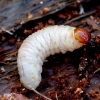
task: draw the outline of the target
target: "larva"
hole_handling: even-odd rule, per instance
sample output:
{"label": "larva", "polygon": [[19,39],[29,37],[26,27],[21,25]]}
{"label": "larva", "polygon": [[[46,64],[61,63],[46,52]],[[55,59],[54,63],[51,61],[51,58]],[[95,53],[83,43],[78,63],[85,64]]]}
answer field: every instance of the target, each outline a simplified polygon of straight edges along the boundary
{"label": "larva", "polygon": [[38,31],[34,33],[25,39],[20,48],[18,52],[18,57],[17,61],[18,65],[18,71],[20,76],[20,80],[23,84],[25,87],[38,93],[39,94],[36,90],[35,90],[41,81],[42,66],[45,59],[47,57],[56,53],[60,53],[60,52],[64,54],[65,53],[68,51],[72,52],[73,51],[81,47],[85,44],[90,40],[90,35],[85,29],[81,28],[77,28],[69,26],[65,26],[63,25],[59,26],[55,25],[56,26],[50,26],[41,30]]}

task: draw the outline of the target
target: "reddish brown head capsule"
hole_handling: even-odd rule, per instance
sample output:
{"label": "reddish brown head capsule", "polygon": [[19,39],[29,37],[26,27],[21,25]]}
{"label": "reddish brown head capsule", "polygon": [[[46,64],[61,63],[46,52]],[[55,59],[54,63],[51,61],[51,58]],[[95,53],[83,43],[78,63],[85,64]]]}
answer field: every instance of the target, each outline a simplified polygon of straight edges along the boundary
{"label": "reddish brown head capsule", "polygon": [[91,36],[88,31],[82,28],[76,28],[74,31],[74,35],[75,39],[79,41],[81,43],[86,44],[88,41],[89,43],[89,41],[91,37]]}

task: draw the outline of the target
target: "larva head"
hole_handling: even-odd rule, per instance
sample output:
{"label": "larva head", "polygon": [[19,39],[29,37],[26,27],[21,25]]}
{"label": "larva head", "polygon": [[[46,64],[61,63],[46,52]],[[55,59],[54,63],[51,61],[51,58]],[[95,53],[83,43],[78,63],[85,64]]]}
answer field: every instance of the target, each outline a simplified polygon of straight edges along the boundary
{"label": "larva head", "polygon": [[82,28],[76,28],[74,31],[74,35],[75,39],[79,41],[81,43],[86,44],[88,41],[89,43],[89,41],[91,37],[91,36],[88,31]]}

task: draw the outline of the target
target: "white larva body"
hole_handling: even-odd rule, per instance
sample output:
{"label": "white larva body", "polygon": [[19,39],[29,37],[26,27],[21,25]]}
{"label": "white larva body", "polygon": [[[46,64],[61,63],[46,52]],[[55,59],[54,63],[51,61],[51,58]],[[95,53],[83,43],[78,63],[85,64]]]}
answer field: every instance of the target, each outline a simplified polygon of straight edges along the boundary
{"label": "white larva body", "polygon": [[45,59],[47,57],[56,53],[60,53],[60,52],[64,54],[65,53],[68,51],[72,51],[71,52],[83,46],[83,44],[78,42],[74,37],[74,31],[75,27],[66,26],[62,25],[60,26],[54,25],[56,26],[51,26],[38,31],[34,33],[27,38],[25,39],[20,48],[18,52],[18,59],[17,59],[19,75],[20,75],[20,80],[26,88],[30,89],[31,90],[36,89],[40,82],[41,82],[41,78],[42,66]]}

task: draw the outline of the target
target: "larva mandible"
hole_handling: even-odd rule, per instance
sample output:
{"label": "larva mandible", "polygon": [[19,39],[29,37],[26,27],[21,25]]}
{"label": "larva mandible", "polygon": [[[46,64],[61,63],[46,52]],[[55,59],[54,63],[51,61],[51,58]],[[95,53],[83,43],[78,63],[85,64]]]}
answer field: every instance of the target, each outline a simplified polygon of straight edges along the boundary
{"label": "larva mandible", "polygon": [[54,25],[56,26],[50,26],[46,28],[43,28],[43,29],[36,32],[31,35],[25,39],[20,48],[18,52],[18,57],[17,61],[18,65],[18,71],[20,76],[20,80],[23,84],[25,87],[38,93],[39,94],[36,90],[35,90],[41,81],[41,77],[43,61],[45,60],[45,58],[56,53],[60,53],[60,52],[64,54],[65,53],[68,51],[72,52],[73,51],[81,47],[85,44],[90,40],[90,35],[85,29],[81,28],[77,28],[69,26],[59,25],[61,26]]}

